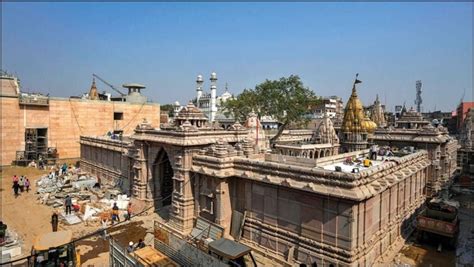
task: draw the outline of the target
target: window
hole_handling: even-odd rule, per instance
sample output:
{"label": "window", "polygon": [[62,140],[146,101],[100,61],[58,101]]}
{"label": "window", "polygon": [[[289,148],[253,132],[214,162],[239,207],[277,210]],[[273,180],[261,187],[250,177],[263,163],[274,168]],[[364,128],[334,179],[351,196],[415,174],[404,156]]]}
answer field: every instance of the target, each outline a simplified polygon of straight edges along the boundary
{"label": "window", "polygon": [[123,120],[123,112],[114,112],[114,120]]}

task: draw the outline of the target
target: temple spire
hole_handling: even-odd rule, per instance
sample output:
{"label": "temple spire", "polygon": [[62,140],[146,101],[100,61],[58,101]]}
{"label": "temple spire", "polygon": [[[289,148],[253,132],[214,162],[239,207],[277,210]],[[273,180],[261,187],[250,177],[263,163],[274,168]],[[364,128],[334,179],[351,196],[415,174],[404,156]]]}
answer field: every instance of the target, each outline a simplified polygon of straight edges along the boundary
{"label": "temple spire", "polygon": [[356,84],[361,83],[363,82],[360,80],[358,80],[359,73],[356,73],[356,76],[354,81],[352,90],[352,94],[355,95],[357,94],[356,89]]}
{"label": "temple spire", "polygon": [[94,76],[93,80],[89,93],[89,99],[92,100],[98,100],[99,98],[97,89],[95,79],[95,78]]}

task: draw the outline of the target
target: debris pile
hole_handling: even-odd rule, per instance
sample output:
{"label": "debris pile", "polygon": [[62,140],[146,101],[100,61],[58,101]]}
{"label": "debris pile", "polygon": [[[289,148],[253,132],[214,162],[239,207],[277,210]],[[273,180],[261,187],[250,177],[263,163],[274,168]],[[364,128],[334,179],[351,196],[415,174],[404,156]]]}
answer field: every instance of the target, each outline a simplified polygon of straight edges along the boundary
{"label": "debris pile", "polygon": [[22,253],[22,247],[18,234],[11,230],[5,228],[5,236],[4,238],[0,238],[0,263],[8,262],[10,260],[21,255]]}
{"label": "debris pile", "polygon": [[[130,198],[117,189],[121,185],[110,183],[101,183],[100,179],[80,172],[73,170],[60,175],[53,172],[40,178],[36,183],[37,187],[38,201],[42,204],[47,205],[60,210],[59,214],[64,222],[69,225],[77,224],[83,222],[87,224],[95,224],[99,225],[101,221],[111,221],[112,215],[112,209],[115,203],[119,209],[119,214],[125,213],[130,202]],[[68,195],[71,199],[72,203],[72,213],[66,214],[65,209],[59,209],[65,206],[65,200]]]}

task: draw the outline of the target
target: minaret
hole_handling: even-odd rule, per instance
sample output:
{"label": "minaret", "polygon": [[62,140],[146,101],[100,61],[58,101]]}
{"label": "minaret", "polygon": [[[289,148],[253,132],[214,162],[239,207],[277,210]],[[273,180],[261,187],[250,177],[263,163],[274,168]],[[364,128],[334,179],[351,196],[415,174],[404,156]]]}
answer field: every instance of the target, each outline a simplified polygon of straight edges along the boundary
{"label": "minaret", "polygon": [[196,102],[197,107],[200,107],[199,101],[202,95],[202,91],[203,79],[202,75],[198,75],[197,78],[196,83],[197,99],[197,104]]}
{"label": "minaret", "polygon": [[210,89],[211,93],[210,114],[209,121],[213,123],[217,112],[216,100],[217,80],[217,75],[214,71],[213,73],[212,71],[210,80],[211,82],[211,87]]}

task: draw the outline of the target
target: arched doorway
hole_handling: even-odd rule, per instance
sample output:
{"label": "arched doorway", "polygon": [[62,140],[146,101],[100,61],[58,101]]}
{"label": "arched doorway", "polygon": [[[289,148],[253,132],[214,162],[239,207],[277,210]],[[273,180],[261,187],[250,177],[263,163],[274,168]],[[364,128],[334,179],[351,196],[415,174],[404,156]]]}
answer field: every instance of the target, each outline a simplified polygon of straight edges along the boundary
{"label": "arched doorway", "polygon": [[153,168],[153,173],[154,195],[153,195],[155,207],[156,208],[162,207],[170,205],[172,201],[173,183],[173,179],[174,173],[168,155],[163,148],[158,154],[154,163]]}

